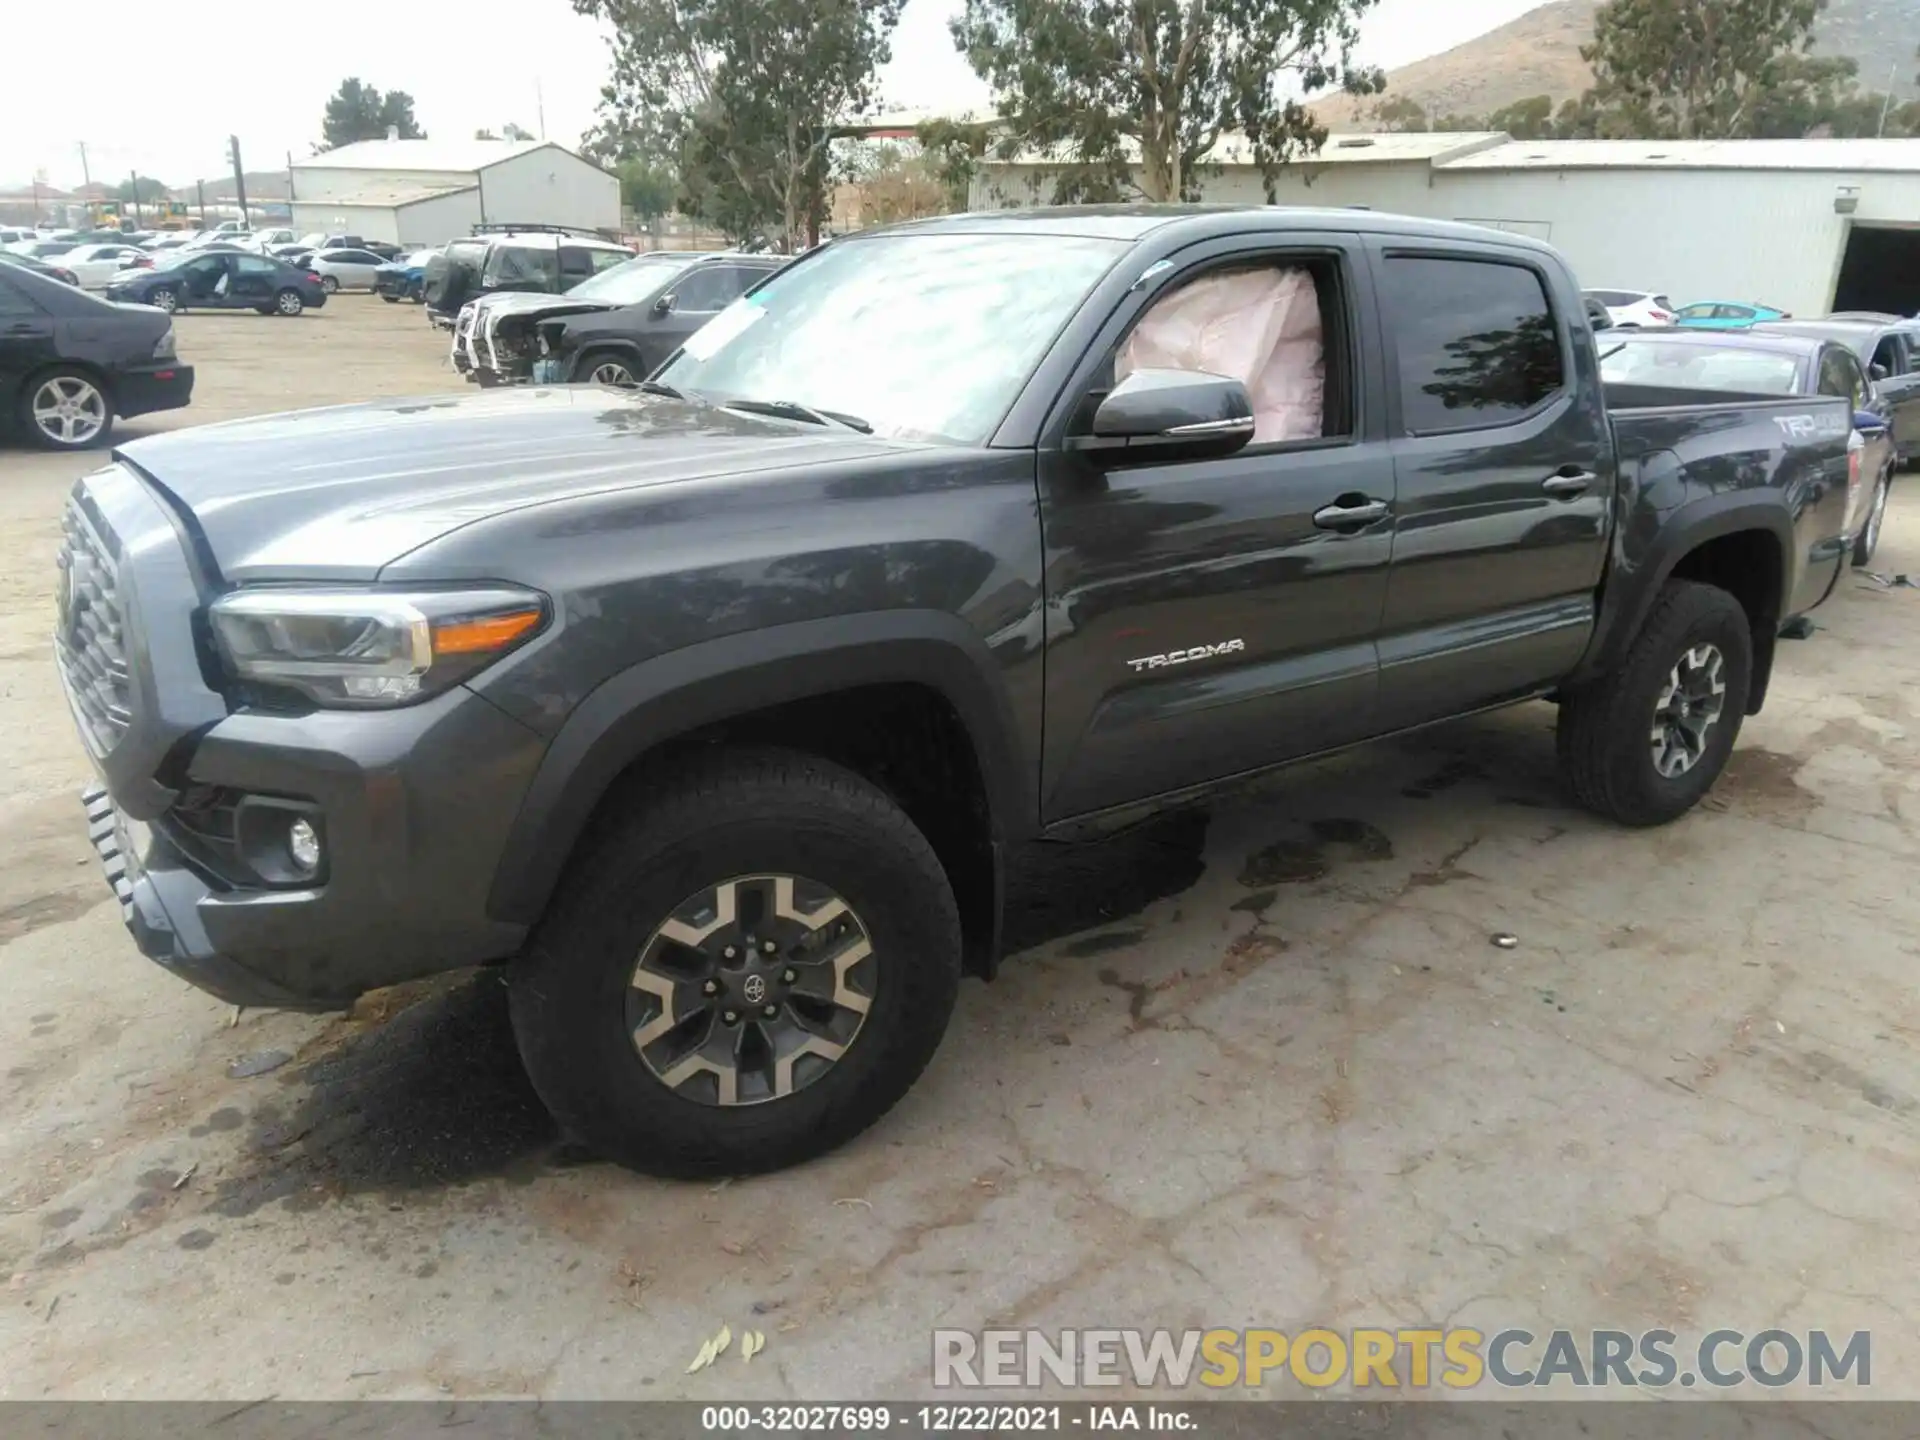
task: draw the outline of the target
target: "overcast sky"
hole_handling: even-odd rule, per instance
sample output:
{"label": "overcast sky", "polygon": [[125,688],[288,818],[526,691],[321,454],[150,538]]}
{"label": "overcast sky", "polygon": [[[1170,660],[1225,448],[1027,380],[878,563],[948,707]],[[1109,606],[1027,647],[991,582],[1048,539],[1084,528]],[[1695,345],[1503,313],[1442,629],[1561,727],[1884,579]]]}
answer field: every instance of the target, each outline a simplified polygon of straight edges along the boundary
{"label": "overcast sky", "polygon": [[[90,0],[82,28],[65,6],[1,0],[8,62],[0,72],[0,187],[27,183],[37,170],[63,189],[81,182],[81,141],[94,180],[122,181],[134,170],[174,185],[223,173],[226,136],[238,134],[248,169],[276,169],[313,148],[326,99],[346,75],[414,95],[418,120],[429,134],[462,135],[515,122],[546,136],[571,145],[592,120],[608,52],[596,25],[574,13],[570,0],[515,0],[501,8],[376,3],[350,24],[311,6],[245,11],[261,22],[231,30],[232,62],[217,60],[222,45],[154,48],[154,0]],[[986,104],[986,90],[954,51],[945,26],[961,0],[908,0],[883,80],[887,103],[902,109],[962,109]],[[1541,0],[1380,0],[1366,22],[1363,58],[1390,68],[1451,47],[1533,8]]]}

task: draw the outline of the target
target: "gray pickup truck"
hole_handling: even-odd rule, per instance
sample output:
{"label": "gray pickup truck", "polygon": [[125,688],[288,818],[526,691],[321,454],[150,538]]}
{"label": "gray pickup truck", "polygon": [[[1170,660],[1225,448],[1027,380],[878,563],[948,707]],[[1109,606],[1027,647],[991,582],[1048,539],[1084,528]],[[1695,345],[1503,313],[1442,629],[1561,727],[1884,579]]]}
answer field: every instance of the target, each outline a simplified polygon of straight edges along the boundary
{"label": "gray pickup truck", "polygon": [[913,1083],[941,1040],[962,974],[994,971],[1008,871],[1030,844],[1100,833],[1276,766],[1496,705],[1555,699],[1566,782],[1578,801],[1629,826],[1671,821],[1704,795],[1767,689],[1781,624],[1825,599],[1846,557],[1851,417],[1844,401],[1603,390],[1578,288],[1555,251],[1513,235],[1349,211],[1082,209],[943,218],[841,239],[796,262],[700,330],[640,391],[544,386],[270,417],[134,441],[74,488],[61,556],[57,659],[100,785],[86,797],[95,841],[143,953],[237,1004],[339,1008],[365,990],[469,964],[508,963],[515,1030],[534,1084],[568,1130],[624,1164],[673,1175],[774,1168],[817,1154],[873,1124]]}

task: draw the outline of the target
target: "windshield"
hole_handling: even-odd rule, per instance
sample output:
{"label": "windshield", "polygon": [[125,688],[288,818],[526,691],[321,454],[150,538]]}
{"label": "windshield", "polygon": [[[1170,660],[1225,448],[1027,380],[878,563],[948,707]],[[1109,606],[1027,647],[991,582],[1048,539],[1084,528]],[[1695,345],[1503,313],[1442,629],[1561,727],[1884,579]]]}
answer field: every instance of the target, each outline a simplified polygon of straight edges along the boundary
{"label": "windshield", "polygon": [[620,305],[634,304],[652,299],[677,274],[688,267],[697,256],[654,254],[623,262],[605,270],[575,286],[568,294],[568,299],[585,299]]}
{"label": "windshield", "polygon": [[695,335],[657,378],[680,390],[723,402],[732,399],[788,402],[859,417],[884,436],[981,444],[989,437],[1063,325],[1128,246],[1110,239],[1027,234],[904,234],[830,245],[733,304]]}
{"label": "windshield", "polygon": [[1797,393],[1802,361],[1790,354],[1732,347],[1724,348],[1639,341],[1603,344],[1601,355],[1601,376],[1604,383],[1651,385],[1680,388],[1785,395]]}

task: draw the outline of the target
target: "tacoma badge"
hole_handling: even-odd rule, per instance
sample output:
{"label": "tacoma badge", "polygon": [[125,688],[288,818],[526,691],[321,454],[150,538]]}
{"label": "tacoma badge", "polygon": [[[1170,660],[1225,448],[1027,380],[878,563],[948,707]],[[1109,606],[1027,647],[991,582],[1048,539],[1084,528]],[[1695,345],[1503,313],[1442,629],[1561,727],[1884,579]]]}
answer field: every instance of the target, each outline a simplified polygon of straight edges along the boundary
{"label": "tacoma badge", "polygon": [[1135,671],[1139,672],[1237,653],[1244,653],[1246,648],[1243,639],[1237,638],[1216,644],[1199,646],[1131,660],[1127,662]]}

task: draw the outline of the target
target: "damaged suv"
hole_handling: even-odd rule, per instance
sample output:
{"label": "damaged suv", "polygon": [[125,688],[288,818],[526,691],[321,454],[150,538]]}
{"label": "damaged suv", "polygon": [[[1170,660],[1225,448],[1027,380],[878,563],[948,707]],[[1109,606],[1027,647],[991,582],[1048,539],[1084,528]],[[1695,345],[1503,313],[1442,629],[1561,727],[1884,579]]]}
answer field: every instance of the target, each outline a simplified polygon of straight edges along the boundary
{"label": "damaged suv", "polygon": [[471,318],[462,316],[467,338],[464,348],[456,347],[453,363],[468,379],[484,386],[536,381],[542,383],[591,382],[627,386],[638,383],[719,312],[785,263],[782,257],[657,251],[604,271],[563,295],[503,294],[473,302]]}

